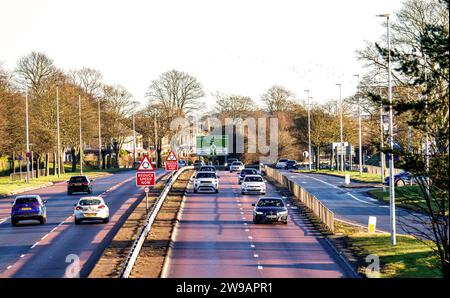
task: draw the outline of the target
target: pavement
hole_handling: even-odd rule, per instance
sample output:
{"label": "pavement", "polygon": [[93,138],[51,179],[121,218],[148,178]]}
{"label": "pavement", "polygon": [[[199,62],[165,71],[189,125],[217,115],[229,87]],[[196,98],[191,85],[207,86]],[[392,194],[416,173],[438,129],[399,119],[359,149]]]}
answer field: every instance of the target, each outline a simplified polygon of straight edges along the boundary
{"label": "pavement", "polygon": [[[188,191],[182,208],[180,221],[175,230],[174,242],[167,261],[166,277],[195,278],[240,278],[301,277],[305,278],[316,277],[338,278],[351,276],[351,274],[332,249],[325,244],[320,234],[303,218],[291,207],[288,224],[252,224],[252,204],[257,202],[259,195],[241,195],[237,174],[220,171],[220,193],[192,193],[192,183],[188,187]],[[280,192],[268,183],[267,188],[267,196],[273,195],[280,196]]]}
{"label": "pavement", "polygon": [[[295,173],[284,170],[279,171],[290,180],[298,184],[316,197],[328,208],[335,213],[335,218],[365,226],[368,225],[369,216],[375,216],[377,219],[377,229],[386,232],[390,232],[390,210],[389,205],[369,196],[367,191],[374,188],[365,187],[349,188],[340,187],[344,184],[345,178],[329,175],[302,173]],[[412,226],[420,230],[424,228],[416,223],[416,218],[424,215],[398,207],[396,208],[397,224],[397,233],[406,234],[408,229],[404,224]],[[351,184],[357,184],[359,183],[353,182]]]}
{"label": "pavement", "polygon": [[[134,175],[136,171],[125,171],[95,179],[94,184],[93,195],[102,195],[110,210],[110,222],[106,224],[99,222],[85,223],[75,226],[72,214],[74,205],[84,194],[75,194],[67,197],[66,188],[66,183],[60,183],[44,188],[27,192],[23,194],[39,194],[47,203],[47,224],[42,225],[32,222],[24,222],[15,227],[11,226],[9,215],[13,197],[0,200],[0,277],[45,277],[49,278],[58,277],[86,277],[113,236],[135,206],[144,195],[142,189],[135,186]],[[157,170],[157,178],[163,175],[164,171]]]}

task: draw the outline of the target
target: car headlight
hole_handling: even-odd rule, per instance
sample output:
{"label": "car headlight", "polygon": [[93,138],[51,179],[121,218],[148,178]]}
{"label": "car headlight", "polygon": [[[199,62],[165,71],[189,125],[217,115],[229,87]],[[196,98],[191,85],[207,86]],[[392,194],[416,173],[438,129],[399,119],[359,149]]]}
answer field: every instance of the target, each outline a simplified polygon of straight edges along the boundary
{"label": "car headlight", "polygon": [[258,215],[263,215],[263,212],[256,211],[254,212]]}
{"label": "car headlight", "polygon": [[243,188],[247,188],[247,184],[245,183],[243,183],[242,186]]}
{"label": "car headlight", "polygon": [[279,217],[280,216],[286,215],[289,213],[286,211],[280,211],[282,212],[278,212]]}

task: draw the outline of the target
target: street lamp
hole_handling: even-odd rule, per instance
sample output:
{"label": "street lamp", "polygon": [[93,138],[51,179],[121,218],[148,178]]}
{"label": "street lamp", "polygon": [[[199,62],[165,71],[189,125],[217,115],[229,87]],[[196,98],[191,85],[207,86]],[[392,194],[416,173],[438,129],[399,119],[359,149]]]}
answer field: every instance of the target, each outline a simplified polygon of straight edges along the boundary
{"label": "street lamp", "polygon": [[135,122],[135,115],[133,111],[132,117],[132,121],[133,137],[133,167],[136,161],[136,139]]}
{"label": "street lamp", "polygon": [[341,90],[342,88],[341,83],[337,83],[336,85],[339,86],[339,91],[340,111],[340,147],[341,151],[340,162],[340,171],[343,172],[344,172],[344,151],[343,132],[343,111],[342,94]]}
{"label": "street lamp", "polygon": [[358,85],[357,84],[358,92],[358,118],[359,132],[358,136],[359,142],[359,170],[361,177],[362,175],[363,170],[362,167],[362,133],[361,114],[361,104],[360,85],[360,78],[359,74],[356,74],[355,77],[357,77]]}
{"label": "street lamp", "polygon": [[393,135],[393,120],[392,97],[391,69],[391,54],[390,35],[389,14],[381,14],[376,17],[382,17],[386,18],[387,24],[387,35],[388,57],[388,89],[389,111],[389,142],[391,151],[389,161],[389,183],[390,205],[390,211],[391,233],[391,245],[396,245],[396,228],[395,199],[394,176],[394,156],[393,152],[394,148]]}
{"label": "street lamp", "polygon": [[82,130],[81,111],[81,96],[80,94],[78,99],[79,115],[79,130],[80,156],[80,175],[83,175],[83,151],[82,134]]}
{"label": "street lamp", "polygon": [[100,107],[100,98],[98,98],[98,138],[99,142],[98,147],[98,168],[101,169],[102,161],[102,154],[101,150],[102,146],[101,135],[101,124]]}
{"label": "street lamp", "polygon": [[59,91],[60,81],[56,81],[56,106],[57,112],[56,110],[57,116],[57,154],[58,164],[57,162],[58,177],[60,177],[61,171],[61,158],[60,134],[60,130],[59,111]]}
{"label": "street lamp", "polygon": [[309,169],[311,172],[312,168],[312,164],[311,160],[312,156],[311,143],[311,134],[310,115],[310,96],[309,94],[310,90],[305,90],[303,91],[307,92],[308,115],[308,145],[309,163]]}
{"label": "street lamp", "polygon": [[27,161],[26,165],[27,171],[26,178],[26,182],[29,183],[30,181],[30,162],[29,135],[29,123],[28,104],[28,86],[26,86],[25,93],[25,100],[26,120],[26,161]]}

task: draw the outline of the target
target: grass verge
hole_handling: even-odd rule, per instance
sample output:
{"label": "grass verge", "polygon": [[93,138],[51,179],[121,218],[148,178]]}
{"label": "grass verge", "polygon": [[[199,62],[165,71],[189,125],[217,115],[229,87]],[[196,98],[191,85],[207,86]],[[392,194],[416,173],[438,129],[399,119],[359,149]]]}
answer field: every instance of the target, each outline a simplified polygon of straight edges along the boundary
{"label": "grass verge", "polygon": [[430,242],[425,243],[410,236],[397,235],[397,246],[390,246],[390,234],[369,234],[362,231],[358,228],[339,222],[335,222],[335,227],[337,238],[340,238],[340,242],[344,244],[345,248],[353,254],[357,261],[358,266],[358,270],[361,274],[365,275],[366,268],[373,260],[366,261],[366,257],[370,255],[375,255],[379,257],[380,265],[380,278],[438,278],[442,277],[441,272],[437,269],[438,259],[433,253]]}
{"label": "grass verge", "polygon": [[[15,192],[23,190],[27,190],[44,186],[49,184],[49,182],[59,182],[68,180],[71,176],[76,175],[80,172],[78,167],[76,172],[71,172],[71,166],[65,166],[65,173],[60,175],[60,178],[56,175],[43,176],[34,179],[30,179],[30,183],[26,183],[25,180],[19,181],[11,181],[9,176],[0,177],[0,197],[10,195]],[[104,175],[109,173],[113,173],[124,170],[119,168],[106,169],[98,170],[99,169],[84,168],[83,173],[91,177],[96,177]],[[25,172],[23,178],[26,174]]]}
{"label": "grass verge", "polygon": [[323,169],[319,170],[296,170],[293,172],[303,173],[322,174],[336,176],[341,177],[345,177],[346,174],[350,174],[350,177],[353,181],[369,183],[381,183],[380,175],[376,174],[366,173],[363,172],[362,175],[357,171],[350,171],[340,172],[336,170],[328,170]]}

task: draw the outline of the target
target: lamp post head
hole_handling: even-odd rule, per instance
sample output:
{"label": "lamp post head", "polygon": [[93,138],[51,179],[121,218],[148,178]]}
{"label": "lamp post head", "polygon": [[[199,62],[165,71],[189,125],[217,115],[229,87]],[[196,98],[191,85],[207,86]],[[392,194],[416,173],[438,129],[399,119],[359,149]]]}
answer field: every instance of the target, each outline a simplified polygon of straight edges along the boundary
{"label": "lamp post head", "polygon": [[378,14],[380,15],[376,15],[376,17],[382,17],[389,18],[390,16],[390,14]]}

